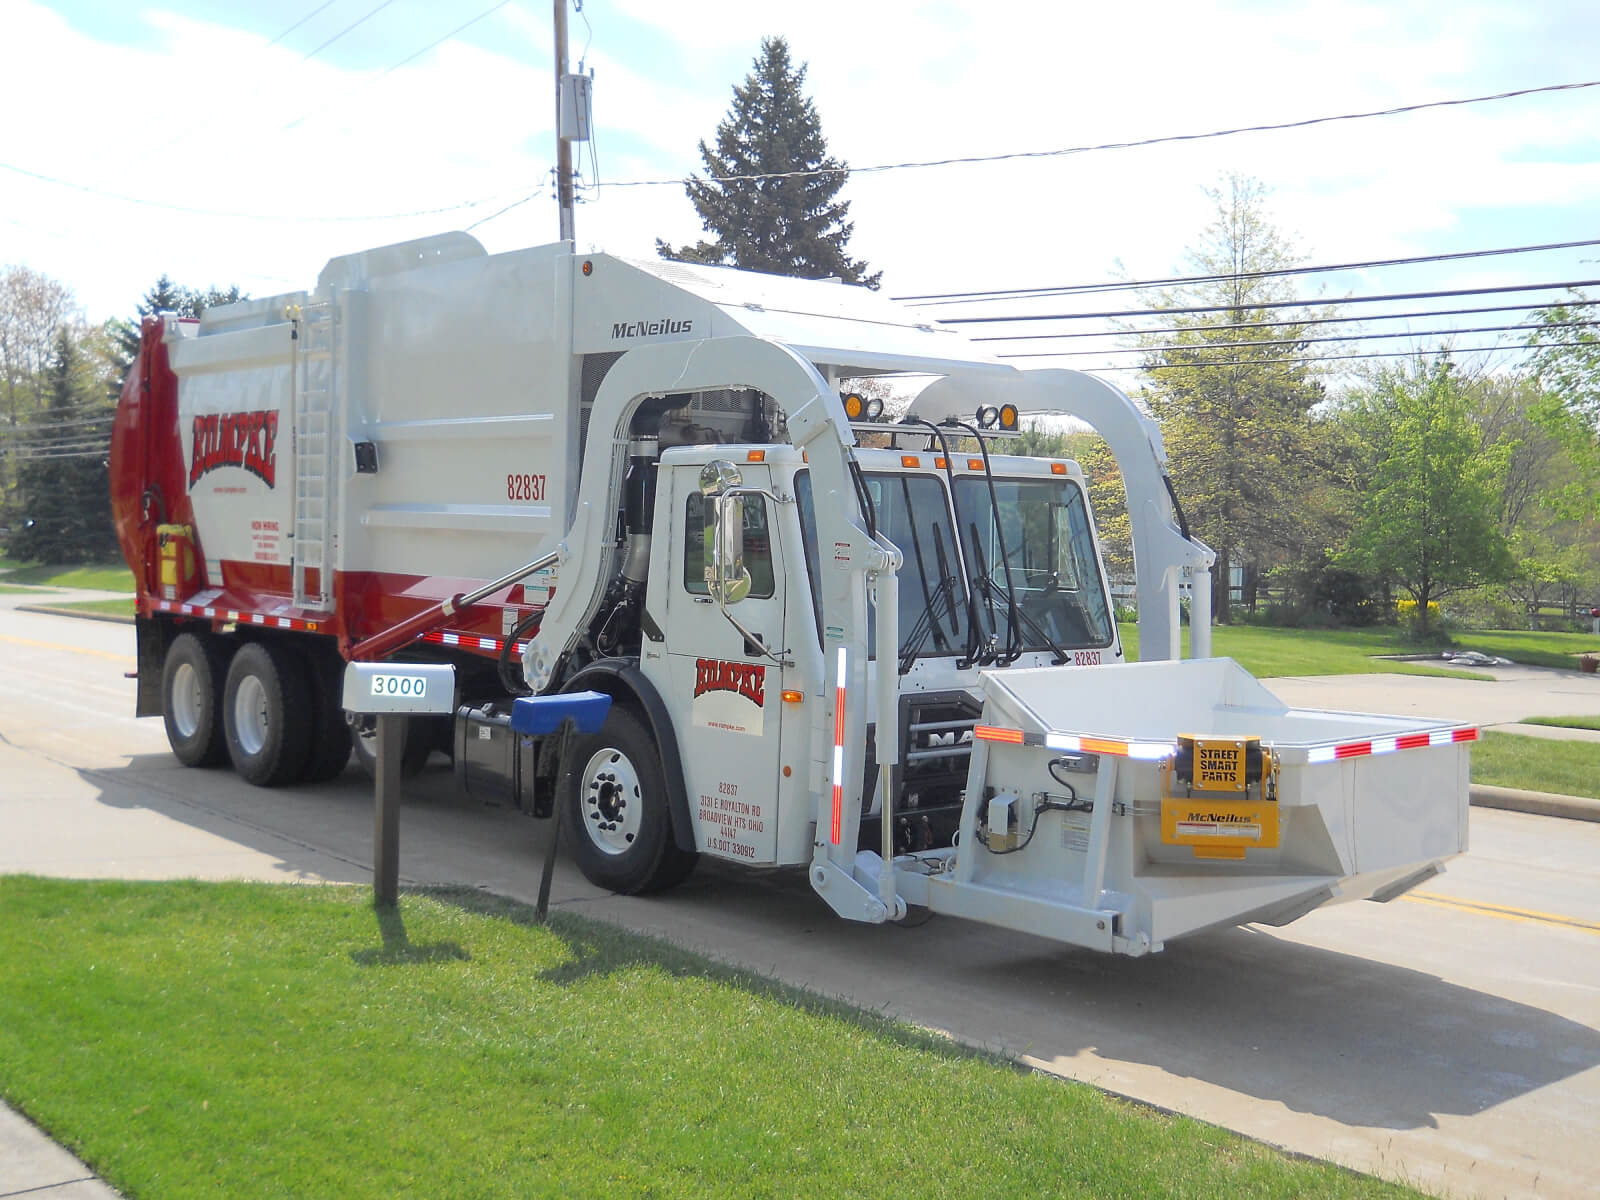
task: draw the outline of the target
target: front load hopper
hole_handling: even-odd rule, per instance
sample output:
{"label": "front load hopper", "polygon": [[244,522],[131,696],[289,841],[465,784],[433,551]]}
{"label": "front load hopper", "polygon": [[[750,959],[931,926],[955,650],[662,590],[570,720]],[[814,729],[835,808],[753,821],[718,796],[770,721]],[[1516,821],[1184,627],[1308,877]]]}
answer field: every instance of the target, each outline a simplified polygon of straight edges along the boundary
{"label": "front load hopper", "polygon": [[985,704],[976,735],[957,848],[941,856],[896,862],[903,897],[938,910],[1108,951],[1142,955],[1175,937],[1217,926],[1254,922],[1283,925],[1326,903],[1354,899],[1389,900],[1442,870],[1444,861],[1467,849],[1468,745],[1478,732],[1446,722],[1288,708],[1231,659],[1114,665],[1095,669],[1043,668],[983,673]]}

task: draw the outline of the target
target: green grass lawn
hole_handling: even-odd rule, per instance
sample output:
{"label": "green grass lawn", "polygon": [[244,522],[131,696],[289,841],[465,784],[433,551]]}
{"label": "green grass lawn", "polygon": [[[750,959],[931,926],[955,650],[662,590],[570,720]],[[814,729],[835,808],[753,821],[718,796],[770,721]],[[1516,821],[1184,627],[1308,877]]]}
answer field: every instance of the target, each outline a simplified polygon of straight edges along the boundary
{"label": "green grass lawn", "polygon": [[46,595],[41,595],[41,602],[56,610],[67,610],[132,618],[136,612],[132,596],[121,598],[83,601],[55,602]]}
{"label": "green grass lawn", "polygon": [[0,583],[47,585],[135,592],[133,575],[122,562],[71,566],[40,564],[19,565],[8,561],[0,562],[0,568],[9,568],[0,573]]}
{"label": "green grass lawn", "polygon": [[52,595],[55,589],[21,586],[15,586],[0,584],[0,594],[30,594],[44,596]]}
{"label": "green grass lawn", "polygon": [[1563,741],[1533,736],[1488,732],[1471,749],[1471,776],[1474,783],[1517,788],[1567,795],[1600,798],[1600,743],[1583,741]]}
{"label": "green grass lawn", "polygon": [[[1493,676],[1418,662],[1391,661],[1372,657],[1413,652],[1393,629],[1317,630],[1236,625],[1212,627],[1212,654],[1232,658],[1256,677],[1321,675],[1383,672],[1488,680]],[[1118,623],[1129,662],[1138,660],[1137,623]],[[1189,630],[1183,629],[1183,652],[1188,653]]]}
{"label": "green grass lawn", "polygon": [[1296,1160],[1189,1119],[1169,1117],[951,1045],[941,1039],[566,913],[547,928],[531,924],[529,909],[476,892],[406,894],[397,913],[380,919],[366,889],[231,884],[84,882],[1,877],[0,1085],[5,1096],[130,1197],[645,1196],[1354,1196],[1414,1194],[1328,1165]]}
{"label": "green grass lawn", "polygon": [[1525,718],[1521,723],[1558,727],[1592,730],[1600,730],[1600,716],[1592,715],[1578,715],[1576,716],[1542,716]]}

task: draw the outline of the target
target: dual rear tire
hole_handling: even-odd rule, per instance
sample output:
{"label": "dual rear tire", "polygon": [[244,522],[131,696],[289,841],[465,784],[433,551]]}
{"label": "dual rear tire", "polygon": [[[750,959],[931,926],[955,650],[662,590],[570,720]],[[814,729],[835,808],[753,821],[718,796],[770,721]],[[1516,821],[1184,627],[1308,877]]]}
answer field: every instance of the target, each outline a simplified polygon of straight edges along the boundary
{"label": "dual rear tire", "polygon": [[169,741],[177,758],[187,766],[215,766],[229,759],[239,775],[259,787],[322,781],[341,773],[351,753],[350,735],[339,704],[338,671],[288,645],[269,641],[250,641],[234,648],[230,640],[206,634],[184,633],[172,640],[163,667],[163,714]]}

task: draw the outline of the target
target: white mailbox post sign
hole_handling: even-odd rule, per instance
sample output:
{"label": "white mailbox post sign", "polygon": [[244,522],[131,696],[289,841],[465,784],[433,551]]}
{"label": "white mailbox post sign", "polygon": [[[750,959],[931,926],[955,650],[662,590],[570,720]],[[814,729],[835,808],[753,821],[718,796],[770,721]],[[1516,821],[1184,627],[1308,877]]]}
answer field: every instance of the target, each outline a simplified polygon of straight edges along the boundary
{"label": "white mailbox post sign", "polygon": [[443,715],[455,712],[455,668],[450,665],[385,662],[350,662],[345,670],[342,707],[351,712],[377,717],[377,766],[374,783],[375,803],[374,891],[377,904],[392,907],[398,898],[398,824],[400,795],[401,755],[407,718],[412,715]]}

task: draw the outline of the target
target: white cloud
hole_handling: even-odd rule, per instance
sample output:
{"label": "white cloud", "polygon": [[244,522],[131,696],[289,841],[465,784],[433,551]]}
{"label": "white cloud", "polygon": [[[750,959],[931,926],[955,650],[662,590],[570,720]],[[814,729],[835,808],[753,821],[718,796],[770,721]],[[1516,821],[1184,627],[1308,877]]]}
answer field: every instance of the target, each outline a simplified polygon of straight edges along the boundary
{"label": "white cloud", "polygon": [[[284,222],[187,215],[68,190],[0,170],[0,262],[23,261],[71,283],[96,317],[124,311],[161,270],[187,283],[238,282],[257,294],[308,285],[330,255],[471,223],[532,192],[534,198],[474,231],[493,250],[553,238],[549,13],[518,3],[387,77],[382,69],[450,27],[431,6],[361,70],[326,55],[301,64],[308,43],[264,48],[264,39],[168,8],[142,14],[151,35],[136,48],[99,39],[33,0],[10,0],[4,20],[8,45],[23,47],[0,77],[0,102],[14,114],[0,161],[105,191],[237,213],[319,216],[408,212],[482,199],[490,202],[455,213],[370,223]],[[783,33],[810,68],[809,84],[833,152],[856,166],[1077,145],[1296,119],[1575,79],[1600,23],[1592,11],[1509,3],[1155,3],[1119,7],[1027,2],[996,9],[973,1],[786,4],[706,0],[692,9],[645,0],[590,0],[600,178],[613,181],[676,177],[699,167],[695,144],[712,133],[765,34]],[[1210,215],[1202,187],[1237,169],[1272,186],[1272,213],[1317,262],[1586,237],[1600,199],[1600,94],[1582,92],[1274,133],[1039,160],[856,175],[849,184],[856,254],[883,270],[891,293],[1050,283],[1172,272]],[[606,187],[576,213],[580,243],[647,255],[656,236],[682,243],[701,233],[681,187]],[[572,21],[574,59],[588,33]]]}

